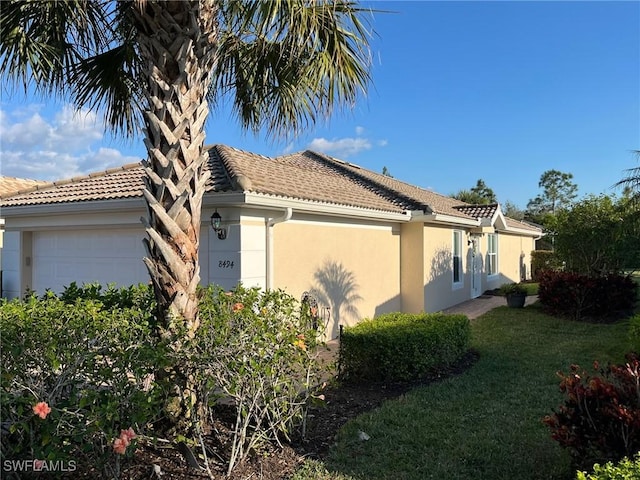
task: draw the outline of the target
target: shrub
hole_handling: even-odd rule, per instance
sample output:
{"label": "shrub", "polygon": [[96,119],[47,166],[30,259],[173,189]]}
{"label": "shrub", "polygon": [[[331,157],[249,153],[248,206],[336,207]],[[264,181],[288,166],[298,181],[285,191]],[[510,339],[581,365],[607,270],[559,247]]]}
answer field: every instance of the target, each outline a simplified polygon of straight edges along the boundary
{"label": "shrub", "polygon": [[371,320],[366,320],[353,327],[344,328],[340,340],[339,376],[344,380],[390,381],[406,381],[422,377],[438,367],[452,364],[463,356],[470,347],[470,324],[468,318],[463,315],[390,313]]}
{"label": "shrub", "polygon": [[614,320],[622,315],[632,312],[636,302],[637,286],[630,276],[608,275],[600,277],[592,277],[566,272],[546,271],[540,274],[539,299],[541,303],[547,311],[553,314],[567,316],[576,320],[590,319],[600,321]]}
{"label": "shrub", "polygon": [[632,480],[640,478],[640,453],[637,453],[633,460],[626,457],[616,464],[609,462],[603,465],[595,464],[593,470],[592,474],[582,471],[577,472],[576,480]]}
{"label": "shrub", "polygon": [[60,300],[69,304],[74,304],[78,299],[89,300],[93,300],[102,304],[105,310],[109,310],[115,308],[123,309],[128,308],[137,308],[143,311],[152,312],[155,307],[155,302],[152,289],[148,285],[140,284],[127,287],[116,288],[114,284],[109,284],[106,290],[98,283],[94,283],[84,284],[80,287],[73,281],[59,296]]}
{"label": "shrub", "polygon": [[114,449],[116,439],[120,438],[119,447],[126,447],[134,437],[127,432],[125,445],[121,432],[144,431],[146,424],[157,414],[156,392],[144,387],[155,366],[161,364],[162,349],[151,340],[148,312],[133,308],[105,310],[100,302],[78,299],[70,305],[49,293],[41,300],[32,295],[24,301],[0,301],[0,335],[2,370],[0,389],[0,404],[2,422],[1,453],[3,464],[5,460],[34,459],[83,463],[102,472],[105,477],[112,478],[119,476],[121,454],[127,449]]}
{"label": "shrub", "polygon": [[194,356],[201,372],[205,396],[214,399],[224,397],[235,411],[235,422],[229,457],[229,473],[234,465],[251,451],[259,450],[266,441],[280,442],[281,438],[289,438],[296,427],[303,426],[307,404],[315,398],[319,398],[319,365],[316,360],[319,332],[301,311],[299,301],[281,291],[261,291],[256,288],[246,289],[240,286],[228,293],[214,286],[202,291],[201,312],[201,325],[196,338]]}
{"label": "shrub", "polygon": [[550,270],[560,270],[562,267],[562,263],[558,256],[552,250],[535,250],[531,252],[531,262],[532,278],[535,282],[539,280],[539,276],[543,271]]}
{"label": "shrub", "polygon": [[561,378],[560,389],[565,396],[564,402],[553,415],[545,417],[544,423],[551,428],[552,438],[569,450],[575,465],[581,468],[590,468],[595,462],[617,461],[626,456],[631,456],[640,450],[640,363],[636,357],[630,358],[626,365],[610,365],[605,368],[600,368],[596,361],[594,367],[600,375],[591,375],[572,364],[570,374],[558,373]]}

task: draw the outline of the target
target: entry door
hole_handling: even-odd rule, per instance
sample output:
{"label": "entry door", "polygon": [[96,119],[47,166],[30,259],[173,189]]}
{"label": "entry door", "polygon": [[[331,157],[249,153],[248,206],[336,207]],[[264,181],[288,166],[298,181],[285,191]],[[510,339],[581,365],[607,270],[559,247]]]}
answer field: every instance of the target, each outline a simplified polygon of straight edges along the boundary
{"label": "entry door", "polygon": [[470,248],[471,248],[471,298],[479,297],[482,293],[482,256],[480,250],[480,240],[478,236],[472,236]]}

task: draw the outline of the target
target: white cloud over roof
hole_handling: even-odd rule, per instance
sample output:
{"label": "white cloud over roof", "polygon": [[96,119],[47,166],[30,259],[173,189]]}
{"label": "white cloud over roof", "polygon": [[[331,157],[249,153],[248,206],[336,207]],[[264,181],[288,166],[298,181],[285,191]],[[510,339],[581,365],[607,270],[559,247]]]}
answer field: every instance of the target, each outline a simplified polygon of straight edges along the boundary
{"label": "white cloud over roof", "polygon": [[2,151],[2,163],[0,167],[0,173],[8,176],[46,180],[54,180],[71,177],[98,170],[102,170],[140,161],[138,157],[125,156],[117,149],[103,147],[105,126],[94,111],[84,110],[77,111],[69,105],[64,106],[48,118],[40,112],[41,105],[31,104],[19,109],[0,111],[0,144]]}

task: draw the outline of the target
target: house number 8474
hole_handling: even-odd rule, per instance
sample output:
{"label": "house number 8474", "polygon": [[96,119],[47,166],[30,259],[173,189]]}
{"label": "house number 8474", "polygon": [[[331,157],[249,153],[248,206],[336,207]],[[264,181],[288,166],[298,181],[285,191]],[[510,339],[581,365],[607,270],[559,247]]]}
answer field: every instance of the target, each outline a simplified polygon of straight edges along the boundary
{"label": "house number 8474", "polygon": [[233,268],[234,266],[234,262],[230,260],[220,260],[218,266],[220,268]]}

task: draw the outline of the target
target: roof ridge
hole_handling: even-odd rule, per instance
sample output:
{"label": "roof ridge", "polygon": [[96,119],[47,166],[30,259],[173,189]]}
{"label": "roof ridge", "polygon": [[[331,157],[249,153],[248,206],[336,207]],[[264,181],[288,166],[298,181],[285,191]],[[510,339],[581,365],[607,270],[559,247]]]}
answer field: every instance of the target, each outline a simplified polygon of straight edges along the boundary
{"label": "roof ridge", "polygon": [[[229,154],[225,150],[229,149],[239,153],[255,155],[250,152],[226,145],[222,144],[216,144],[209,147],[209,161],[211,161],[211,151],[218,158],[223,168],[224,175],[231,185],[234,190],[236,182],[232,179],[242,176],[246,177],[250,183],[251,179],[242,172],[233,167],[233,162],[230,161]],[[257,155],[265,158],[269,158],[262,155]]]}
{"label": "roof ridge", "polygon": [[490,207],[496,207],[501,204],[498,203],[500,202],[494,202],[486,204],[473,203],[473,204],[464,202],[466,203],[464,203],[456,206],[453,208],[464,207],[468,208],[471,207],[485,207],[483,208]]}
{"label": "roof ridge", "polygon": [[78,183],[85,180],[97,178],[121,171],[125,171],[142,167],[141,161],[136,163],[131,163],[101,171],[91,172],[87,174],[65,179],[53,181],[45,181],[42,183],[29,188],[16,191],[4,196],[0,194],[0,199],[5,199],[20,195],[31,193],[36,191],[45,190],[55,187],[69,184]]}
{"label": "roof ridge", "polygon": [[[387,186],[382,183],[358,173],[356,169],[365,171],[376,174],[372,171],[358,166],[353,166],[348,162],[320,153],[306,149],[304,153],[309,153],[332,167],[337,169],[355,178],[364,184],[374,188],[373,192],[379,195],[383,192],[382,197],[394,203],[399,203],[398,200],[401,200],[409,204],[419,207],[423,210],[431,209],[430,206],[410,197],[403,193]],[[414,188],[419,189],[419,187],[413,186]],[[347,167],[353,168],[353,170]]]}

